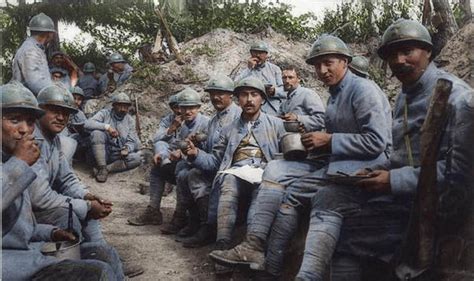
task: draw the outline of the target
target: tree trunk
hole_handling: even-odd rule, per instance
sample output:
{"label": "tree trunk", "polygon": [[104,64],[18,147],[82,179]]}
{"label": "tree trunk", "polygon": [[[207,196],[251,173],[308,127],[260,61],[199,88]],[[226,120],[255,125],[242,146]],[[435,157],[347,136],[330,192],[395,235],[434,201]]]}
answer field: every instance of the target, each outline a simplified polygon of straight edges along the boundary
{"label": "tree trunk", "polygon": [[460,0],[459,3],[459,5],[461,9],[463,12],[462,25],[461,27],[469,23],[472,19],[472,12],[470,4],[470,0]]}
{"label": "tree trunk", "polygon": [[431,1],[429,0],[424,0],[422,16],[422,23],[424,26],[428,26],[431,25]]}
{"label": "tree trunk", "polygon": [[456,33],[459,28],[456,22],[451,8],[449,4],[448,0],[432,0],[434,10],[436,14],[433,19],[433,24],[437,31],[433,36],[433,45],[434,43],[433,52],[434,57],[439,54],[439,53],[446,44],[451,37]]}
{"label": "tree trunk", "polygon": [[158,6],[157,8],[156,6],[155,11],[155,12],[159,17],[161,28],[161,30],[163,30],[165,34],[166,41],[170,50],[175,54],[176,58],[176,62],[181,65],[183,65],[184,61],[182,57],[179,49],[176,40],[172,34],[167,23],[166,19],[161,12],[161,11]]}

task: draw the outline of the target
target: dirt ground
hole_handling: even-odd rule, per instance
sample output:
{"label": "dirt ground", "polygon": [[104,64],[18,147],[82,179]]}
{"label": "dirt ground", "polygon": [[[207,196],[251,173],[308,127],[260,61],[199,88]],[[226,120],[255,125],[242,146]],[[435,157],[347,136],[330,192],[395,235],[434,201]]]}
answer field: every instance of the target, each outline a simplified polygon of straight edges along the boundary
{"label": "dirt ground", "polygon": [[[140,167],[134,170],[110,175],[106,183],[98,183],[91,176],[91,170],[84,165],[75,163],[74,167],[79,177],[91,192],[110,200],[114,203],[113,211],[110,216],[102,220],[103,233],[107,241],[117,249],[120,255],[128,260],[134,261],[141,265],[145,268],[145,273],[132,279],[135,280],[214,280],[215,276],[211,262],[207,256],[211,248],[189,249],[183,248],[180,243],[174,241],[174,236],[162,235],[158,226],[132,226],[127,224],[127,219],[143,210],[147,205],[149,198],[148,194],[144,195],[139,193],[139,185],[146,182],[147,173],[145,168]],[[170,220],[174,209],[175,197],[175,192],[163,198],[162,209],[165,223]]]}

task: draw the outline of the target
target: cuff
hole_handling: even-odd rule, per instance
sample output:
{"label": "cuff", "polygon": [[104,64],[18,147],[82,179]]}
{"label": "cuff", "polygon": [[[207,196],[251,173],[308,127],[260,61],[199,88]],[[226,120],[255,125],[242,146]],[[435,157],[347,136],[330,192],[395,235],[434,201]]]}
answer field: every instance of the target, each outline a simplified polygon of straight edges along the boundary
{"label": "cuff", "polygon": [[415,194],[418,181],[418,178],[413,172],[414,167],[406,166],[404,167],[390,170],[390,180],[391,190],[394,195],[404,195]]}

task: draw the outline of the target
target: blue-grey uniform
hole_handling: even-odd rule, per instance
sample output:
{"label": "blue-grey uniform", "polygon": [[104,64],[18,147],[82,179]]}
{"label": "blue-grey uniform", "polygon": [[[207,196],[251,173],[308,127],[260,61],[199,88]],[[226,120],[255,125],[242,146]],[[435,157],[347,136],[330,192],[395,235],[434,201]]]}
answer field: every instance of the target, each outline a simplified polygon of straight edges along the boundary
{"label": "blue-grey uniform", "polygon": [[116,252],[108,252],[107,247],[90,243],[82,243],[80,253],[105,251],[107,255],[103,261],[97,260],[86,260],[61,262],[55,258],[41,254],[40,249],[43,241],[51,241],[51,233],[57,227],[47,224],[37,224],[32,209],[29,190],[27,190],[36,179],[38,175],[25,162],[13,156],[8,155],[2,152],[2,274],[2,279],[17,281],[29,280],[44,269],[50,266],[67,263],[70,270],[72,267],[83,266],[83,271],[92,270],[99,271],[100,277],[109,280],[123,280],[124,276],[119,258]]}
{"label": "blue-grey uniform", "polygon": [[[304,162],[278,161],[269,164],[265,171],[264,178],[269,184],[280,188],[272,188],[283,194],[286,187],[283,204],[277,214],[270,234],[266,262],[267,271],[275,275],[280,275],[284,254],[290,240],[297,228],[298,223],[299,209],[312,207],[312,219],[307,241],[314,238],[312,234],[321,235],[325,238],[331,237],[331,245],[327,247],[306,247],[304,252],[308,255],[313,255],[313,259],[303,263],[298,276],[307,280],[320,280],[313,276],[306,273],[318,265],[317,261],[332,255],[342,222],[342,217],[368,199],[371,195],[354,186],[331,183],[320,178],[328,178],[328,173],[333,175],[339,172],[350,174],[369,165],[386,161],[387,157],[385,152],[391,143],[391,136],[386,127],[391,117],[384,110],[377,87],[367,79],[361,78],[347,70],[342,80],[336,85],[329,88],[330,95],[326,111],[325,124],[327,132],[332,134],[331,145],[331,154],[326,164],[322,167],[308,161]],[[268,228],[257,222],[252,230],[257,237],[265,237]],[[274,214],[275,202],[267,210],[267,220]],[[326,205],[320,204],[320,194],[327,200]]]}
{"label": "blue-grey uniform", "polygon": [[[107,109],[103,109],[98,112],[91,118],[86,120],[84,127],[87,130],[91,131],[91,141],[92,145],[99,144],[105,145],[105,152],[107,165],[121,158],[120,152],[123,147],[127,148],[129,153],[125,159],[127,169],[131,169],[140,165],[141,161],[141,155],[140,151],[141,143],[137,134],[134,119],[128,114],[122,117],[117,115],[112,108]],[[116,138],[112,138],[105,130],[110,126],[119,132],[119,136]]]}
{"label": "blue-grey uniform", "polygon": [[46,174],[48,184],[40,183],[33,185],[30,191],[33,210],[39,222],[57,225],[63,228],[67,228],[67,220],[61,222],[62,215],[67,212],[69,201],[73,204],[74,213],[79,219],[83,226],[82,233],[85,237],[86,241],[105,242],[101,231],[99,222],[95,220],[87,220],[86,217],[89,210],[85,199],[83,199],[87,192],[84,186],[79,180],[73,171],[61,150],[62,140],[59,135],[51,139],[44,135],[39,127],[35,127],[34,137],[45,139],[41,143],[41,157],[33,167],[36,174]]}
{"label": "blue-grey uniform", "polygon": [[[234,167],[240,167],[246,165],[250,165],[256,167],[264,168],[267,162],[275,158],[276,154],[280,152],[279,141],[285,133],[282,120],[261,112],[257,120],[253,122],[245,122],[242,117],[234,121],[224,129],[218,142],[213,146],[212,153],[199,152],[193,164],[205,171],[214,172],[219,170],[222,171]],[[248,213],[249,219],[252,215],[257,189],[255,185],[246,182],[231,174],[218,174],[214,181],[212,194],[216,194],[219,198],[218,206],[209,206],[208,223],[213,224],[217,220],[218,227],[217,240],[224,240],[230,241],[237,216],[238,199],[245,196],[250,197],[252,203]]]}
{"label": "blue-grey uniform", "polygon": [[99,82],[95,77],[93,73],[84,73],[84,75],[83,75],[79,78],[77,86],[81,88],[83,91],[85,96],[85,100],[95,98],[100,94],[99,87]]}
{"label": "blue-grey uniform", "polygon": [[237,82],[245,78],[250,77],[255,77],[261,80],[265,85],[270,84],[275,87],[275,96],[267,96],[267,100],[262,106],[261,110],[266,113],[270,115],[277,115],[281,104],[286,100],[286,94],[281,90],[283,85],[282,76],[282,72],[280,68],[276,65],[267,61],[260,65],[256,65],[253,69],[247,68],[240,72],[234,80]]}
{"label": "blue-grey uniform", "polygon": [[87,121],[87,118],[82,110],[79,109],[76,113],[71,113],[69,121],[67,135],[75,140],[82,149],[86,148],[90,146],[90,132],[84,129],[85,122]]}
{"label": "blue-grey uniform", "polygon": [[[216,172],[204,171],[198,166],[191,165],[192,167],[188,173],[182,173],[177,175],[177,189],[184,189],[184,200],[196,200],[210,194],[212,183]],[[208,137],[203,148],[206,152],[211,153],[213,147],[219,140],[224,128],[235,120],[239,118],[242,112],[241,108],[233,102],[227,108],[215,114],[210,120],[207,133]],[[217,206],[218,198],[213,198],[214,202],[210,204]]]}
{"label": "blue-grey uniform", "polygon": [[278,115],[283,115],[289,113],[293,113],[297,115],[297,120],[303,124],[307,132],[319,131],[324,128],[324,115],[325,109],[322,101],[318,94],[310,89],[300,86],[292,91],[287,93],[287,98],[281,105],[279,109]]}
{"label": "blue-grey uniform", "polygon": [[[172,136],[168,135],[164,127],[167,124],[159,124],[164,126],[160,129],[158,129],[156,136],[162,136],[162,140],[157,141],[154,146],[156,155],[158,152],[161,156],[162,166],[153,166],[150,175],[150,206],[159,210],[161,205],[161,201],[164,190],[165,181],[173,182],[176,180],[176,176],[180,171],[182,169],[189,169],[185,161],[178,161],[179,165],[175,162],[169,162],[169,155],[171,151],[177,149],[176,140],[183,140],[191,134],[195,134],[199,132],[206,132],[208,127],[209,121],[208,117],[198,113],[193,121],[184,121],[178,131]],[[172,113],[168,120],[164,120],[164,123],[168,121],[172,122],[175,118],[171,119]],[[182,204],[181,196],[181,192],[178,202]]]}
{"label": "blue-grey uniform", "polygon": [[169,144],[170,144],[176,141],[177,132],[170,135],[167,132],[172,123],[176,117],[174,113],[169,113],[160,120],[159,124],[153,139],[154,146],[154,150],[155,154],[159,153],[164,158],[169,158]]}
{"label": "blue-grey uniform", "polygon": [[[120,73],[116,73],[116,72],[113,73],[115,82],[117,87],[118,87],[125,83],[130,77],[132,75],[133,67],[126,63],[125,66],[124,70]],[[100,77],[98,86],[101,93],[103,93],[107,90],[107,86],[109,82],[108,73],[106,72]]]}
{"label": "blue-grey uniform", "polygon": [[52,82],[48,66],[47,58],[45,52],[44,46],[37,41],[34,37],[28,37],[19,48],[16,53],[12,63],[12,80],[20,81],[23,85],[32,91],[35,96],[38,94],[41,89],[52,84]]}

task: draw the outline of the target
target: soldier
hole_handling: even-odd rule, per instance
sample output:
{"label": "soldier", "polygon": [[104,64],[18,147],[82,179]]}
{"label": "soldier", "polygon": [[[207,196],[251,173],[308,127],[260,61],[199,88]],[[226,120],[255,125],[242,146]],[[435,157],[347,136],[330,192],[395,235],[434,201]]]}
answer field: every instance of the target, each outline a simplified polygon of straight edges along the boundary
{"label": "soldier", "polygon": [[[453,200],[449,205],[449,212],[453,212],[453,205],[460,209],[465,205],[472,205],[471,190],[474,176],[473,167],[474,151],[472,147],[474,136],[474,93],[472,88],[459,78],[436,67],[431,58],[433,45],[428,30],[418,22],[413,20],[400,19],[389,26],[383,35],[381,45],[378,50],[379,56],[388,63],[393,73],[402,84],[402,90],[395,101],[393,128],[393,150],[389,161],[384,164],[370,167],[373,171],[365,170],[360,173],[372,176],[357,183],[361,188],[379,195],[380,197],[389,195],[398,202],[399,208],[409,206],[417,191],[417,184],[420,176],[421,154],[421,128],[424,123],[437,80],[443,78],[452,82],[451,96],[448,101],[448,120],[446,120],[437,160],[437,186],[442,199]],[[387,252],[387,243],[375,247],[368,245],[364,248],[365,252],[348,252],[342,257],[351,262],[344,265],[346,270],[344,274],[352,277],[351,281],[360,279],[360,257],[366,254],[377,257],[391,255],[397,250],[404,233],[396,233],[396,243],[391,244]],[[394,232],[387,232],[380,237],[374,237],[371,232],[367,233],[368,226],[378,219],[385,221],[386,217],[379,218],[373,210],[374,216],[373,220],[362,222],[355,232],[355,241],[346,236],[349,241],[359,243],[367,238],[394,241]],[[454,189],[467,195],[448,199],[449,193]],[[335,272],[342,276],[342,268],[337,267]],[[440,199],[439,212],[445,207]],[[348,253],[356,258],[347,259]],[[381,227],[378,223],[375,227]]]}
{"label": "soldier", "polygon": [[90,243],[82,243],[81,252],[107,257],[108,261],[90,260],[74,261],[70,260],[61,262],[54,257],[42,255],[37,246],[34,246],[33,241],[75,241],[76,237],[71,233],[52,225],[37,224],[32,209],[30,198],[31,185],[45,175],[35,173],[32,167],[40,157],[40,149],[37,142],[33,137],[34,123],[36,119],[44,113],[39,107],[34,95],[20,84],[11,83],[1,87],[0,92],[2,103],[2,230],[2,278],[9,280],[30,280],[36,277],[39,281],[46,277],[52,280],[60,280],[67,277],[86,278],[90,280],[124,280],[120,262],[116,253],[107,251],[107,248]]}
{"label": "soldier", "polygon": [[[179,174],[177,178],[177,189],[184,188],[186,194],[185,198],[193,201],[189,205],[193,207],[190,213],[190,218],[192,223],[198,223],[199,228],[196,234],[182,241],[184,247],[188,247],[192,248],[206,245],[214,241],[215,237],[215,221],[208,223],[208,210],[210,193],[212,186],[212,182],[215,177],[215,172],[206,171],[197,166],[192,165],[192,169],[187,173]],[[212,148],[218,141],[225,127],[240,117],[242,110],[233,101],[234,82],[228,76],[218,75],[209,80],[205,90],[209,95],[214,108],[217,112],[212,118],[209,124],[206,143],[203,150],[208,153],[212,153]],[[213,196],[211,205],[216,207],[219,199]],[[194,135],[194,140],[198,137]],[[185,150],[186,155],[188,150]]]}
{"label": "soldier", "polygon": [[[176,183],[176,176],[183,168],[187,168],[184,161],[179,161],[183,158],[178,146],[178,142],[185,140],[188,135],[207,130],[209,118],[199,113],[200,108],[202,103],[199,94],[190,88],[187,88],[178,93],[178,101],[182,123],[178,124],[180,119],[175,118],[166,132],[166,136],[174,138],[175,142],[158,141],[155,145],[154,165],[150,174],[150,199],[149,204],[143,213],[135,217],[127,219],[129,224],[138,226],[151,224],[158,225],[162,224],[162,214],[160,210],[161,202],[166,182]],[[169,233],[168,229],[175,229],[179,230],[186,225],[186,207],[181,204],[185,202],[181,198],[182,194],[178,191],[176,206],[171,222],[161,230],[165,233]]]}
{"label": "soldier", "polygon": [[76,70],[77,67],[67,55],[61,51],[54,51],[51,57],[51,61],[49,67],[52,74],[60,72],[64,74],[63,75],[59,81],[64,84],[68,88],[69,88],[77,83],[78,77],[78,70]]}
{"label": "soldier", "polygon": [[112,108],[106,108],[101,110],[85,122],[84,128],[91,131],[91,135],[92,153],[96,163],[97,171],[95,175],[97,182],[106,182],[109,172],[120,172],[138,167],[141,163],[140,141],[136,133],[135,122],[128,112],[131,105],[130,98],[124,93],[117,93],[112,98]]}
{"label": "soldier", "polygon": [[[312,132],[303,134],[301,140],[307,150],[319,153],[330,153],[329,158],[322,162],[309,159],[300,162],[281,160],[270,162],[266,167],[259,193],[265,192],[266,196],[259,196],[257,203],[259,210],[255,215],[244,242],[229,251],[214,251],[210,256],[219,262],[227,264],[248,265],[256,269],[264,269],[264,244],[273,221],[274,221],[268,241],[268,247],[266,261],[266,269],[273,278],[278,278],[282,270],[283,260],[289,241],[297,229],[300,211],[311,208],[311,198],[317,197],[322,190],[335,190],[334,199],[340,194],[342,199],[350,198],[354,201],[365,199],[354,187],[331,183],[339,173],[351,174],[370,163],[379,163],[387,159],[384,152],[391,139],[386,129],[386,120],[391,118],[385,115],[376,87],[368,81],[358,77],[346,70],[351,58],[349,50],[343,41],[336,37],[324,34],[314,42],[306,62],[314,66],[319,79],[329,88],[330,95],[325,120],[326,132]],[[316,222],[316,229],[307,235],[318,235],[318,243],[324,244],[316,251],[307,248],[315,257],[312,266],[318,268],[329,261],[335,244],[330,231],[341,223],[341,215],[334,210],[319,213],[321,221]],[[308,280],[320,280],[311,275]]]}
{"label": "soldier", "polygon": [[257,77],[265,86],[266,94],[267,98],[265,103],[262,107],[262,111],[271,115],[277,115],[281,103],[286,99],[286,95],[280,90],[283,84],[282,77],[282,71],[278,66],[267,61],[269,49],[268,44],[260,40],[255,42],[250,45],[250,52],[251,56],[248,61],[248,67],[241,72],[235,79],[236,83],[244,78],[251,77]]}
{"label": "soldier", "polygon": [[108,61],[110,67],[107,73],[105,73],[100,77],[98,86],[101,93],[106,93],[104,92],[112,93],[118,87],[125,83],[125,81],[129,79],[132,73],[133,69],[125,60],[121,54],[117,53],[112,53]]}
{"label": "soldier", "polygon": [[47,45],[54,40],[54,35],[56,31],[52,19],[43,13],[41,13],[31,18],[28,27],[30,31],[30,36],[25,40],[16,53],[12,63],[12,80],[20,81],[26,87],[32,91],[35,96],[38,94],[41,89],[52,84],[45,51]]}
{"label": "soldier", "polygon": [[348,67],[353,73],[363,78],[368,78],[369,76],[368,69],[369,71],[369,62],[365,57],[361,56],[354,56],[351,62]]}
{"label": "soldier", "polygon": [[70,78],[66,70],[62,68],[56,67],[51,67],[50,69],[51,77],[52,81],[56,83],[62,83],[64,87],[70,88],[71,87],[71,83]]}
{"label": "soldier", "polygon": [[[221,134],[219,141],[214,145],[212,154],[196,149],[190,142],[190,148],[187,153],[188,159],[203,170],[211,172],[219,171],[218,175],[214,181],[213,188],[220,192],[217,214],[217,236],[216,249],[228,249],[232,238],[233,230],[237,217],[238,202],[246,197],[251,204],[248,214],[248,222],[251,221],[260,174],[268,161],[272,160],[279,151],[279,140],[285,133],[281,119],[263,113],[260,109],[266,98],[264,84],[255,77],[248,77],[237,83],[234,93],[237,97],[242,111],[241,117],[233,121]],[[216,211],[211,209],[210,213]],[[255,176],[250,178],[251,174]]]}
{"label": "soldier", "polygon": [[287,98],[281,105],[278,113],[279,117],[286,121],[299,121],[307,131],[321,131],[324,127],[324,114],[325,108],[318,94],[311,90],[300,85],[300,78],[297,69],[292,66],[284,68],[282,75],[283,85],[284,90],[287,94]]}
{"label": "soldier", "polygon": [[53,224],[66,227],[67,221],[59,221],[58,218],[62,218],[63,213],[67,211],[68,203],[72,202],[75,213],[84,226],[83,232],[87,241],[104,242],[99,223],[95,220],[105,217],[112,211],[110,202],[105,201],[88,192],[72,170],[64,155],[61,151],[62,139],[59,135],[67,125],[70,114],[77,112],[72,96],[66,89],[56,84],[42,89],[38,95],[39,106],[46,112],[39,120],[35,133],[36,138],[44,140],[41,145],[41,159],[34,168],[38,174],[44,173],[48,175],[48,185],[38,185],[31,189],[32,207],[39,222]]}
{"label": "soldier", "polygon": [[90,135],[89,131],[85,130],[84,126],[87,119],[83,111],[82,112],[82,107],[85,97],[83,90],[77,86],[72,88],[71,92],[73,96],[77,109],[77,112],[70,115],[68,126],[68,136],[72,138],[77,142],[79,147],[75,149],[86,153],[88,147],[90,147]]}
{"label": "soldier", "polygon": [[96,69],[95,65],[91,62],[86,62],[88,63],[85,63],[82,70],[84,74],[80,77],[77,86],[79,86],[84,91],[84,95],[86,100],[95,98],[100,95],[100,93],[98,85],[99,83],[96,77]]}

